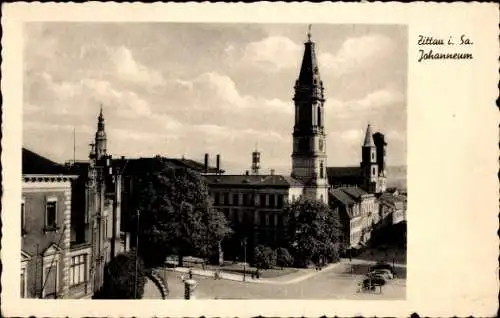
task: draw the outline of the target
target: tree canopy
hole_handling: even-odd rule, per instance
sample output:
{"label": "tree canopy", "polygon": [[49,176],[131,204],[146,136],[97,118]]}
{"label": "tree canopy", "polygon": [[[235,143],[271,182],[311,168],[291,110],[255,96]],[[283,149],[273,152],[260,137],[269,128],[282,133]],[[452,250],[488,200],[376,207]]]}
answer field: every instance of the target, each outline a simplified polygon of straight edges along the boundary
{"label": "tree canopy", "polygon": [[302,199],[291,204],[286,207],[284,212],[288,219],[288,232],[290,247],[298,266],[306,266],[311,262],[317,264],[322,260],[329,262],[338,261],[338,250],[340,245],[341,229],[341,224],[336,210],[332,210],[322,202]]}
{"label": "tree canopy", "polygon": [[139,228],[140,247],[139,251],[150,266],[163,262],[168,254],[174,253],[178,255],[180,265],[182,265],[182,257],[191,253],[207,257],[218,250],[220,241],[231,231],[223,214],[212,207],[207,188],[200,175],[193,171],[183,168],[173,168],[162,158],[155,158],[154,162],[134,180],[134,194],[135,210],[140,211]]}
{"label": "tree canopy", "polygon": [[256,268],[263,269],[267,269],[272,268],[275,264],[276,266],[276,254],[273,249],[267,246],[259,245],[255,247],[254,254],[254,265]]}
{"label": "tree canopy", "polygon": [[[139,258],[136,264],[136,258],[135,249],[126,253],[123,253],[112,259],[110,263],[106,264],[104,274],[104,284],[100,291],[95,294],[93,298],[100,299],[141,299],[143,294],[146,280],[146,274],[143,261]],[[136,266],[137,264],[137,282],[136,279]]]}

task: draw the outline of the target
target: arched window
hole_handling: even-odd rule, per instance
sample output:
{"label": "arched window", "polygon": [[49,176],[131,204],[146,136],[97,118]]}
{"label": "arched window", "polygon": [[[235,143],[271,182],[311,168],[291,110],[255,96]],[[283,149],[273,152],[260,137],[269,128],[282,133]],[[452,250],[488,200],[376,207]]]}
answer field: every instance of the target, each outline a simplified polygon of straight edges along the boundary
{"label": "arched window", "polygon": [[324,166],[323,162],[320,162],[320,178],[324,178]]}
{"label": "arched window", "polygon": [[318,126],[321,127],[322,125],[322,120],[321,115],[322,115],[321,111],[321,107],[318,106],[317,109],[317,114]]}

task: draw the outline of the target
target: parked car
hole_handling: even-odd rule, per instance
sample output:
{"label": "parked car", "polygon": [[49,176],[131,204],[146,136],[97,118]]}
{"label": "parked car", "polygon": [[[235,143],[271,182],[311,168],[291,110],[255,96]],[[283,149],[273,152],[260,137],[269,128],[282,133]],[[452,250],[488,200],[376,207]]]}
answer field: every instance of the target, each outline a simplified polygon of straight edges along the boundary
{"label": "parked car", "polygon": [[370,272],[370,274],[379,275],[385,278],[386,279],[392,279],[394,278],[394,274],[389,270],[385,269],[378,269]]}
{"label": "parked car", "polygon": [[373,266],[371,266],[371,270],[373,271],[380,270],[387,270],[394,274],[394,272],[393,268],[390,264],[382,262],[380,262]]}
{"label": "parked car", "polygon": [[363,286],[382,286],[386,284],[386,282],[384,278],[379,276],[369,276],[363,280]]}

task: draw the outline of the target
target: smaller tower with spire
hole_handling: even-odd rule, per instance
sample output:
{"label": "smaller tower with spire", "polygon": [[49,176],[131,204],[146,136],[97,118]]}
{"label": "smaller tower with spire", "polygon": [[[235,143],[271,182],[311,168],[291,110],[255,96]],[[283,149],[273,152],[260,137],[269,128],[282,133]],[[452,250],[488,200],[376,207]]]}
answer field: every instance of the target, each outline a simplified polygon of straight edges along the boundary
{"label": "smaller tower with spire", "polygon": [[260,152],[258,151],[257,144],[256,147],[254,151],[252,153],[252,165],[251,167],[252,175],[257,175],[259,174],[260,166]]}
{"label": "smaller tower with spire", "polygon": [[107,138],[105,130],[105,122],[104,120],[102,104],[101,103],[100,109],[100,113],[98,117],[97,131],[95,137],[95,151],[96,159],[99,160],[106,156],[107,152]]}
{"label": "smaller tower with spire", "polygon": [[364,141],[362,147],[362,157],[361,168],[362,172],[363,184],[364,188],[370,193],[374,193],[378,191],[378,175],[377,152],[376,145],[375,145],[370,124],[368,124],[365,135]]}

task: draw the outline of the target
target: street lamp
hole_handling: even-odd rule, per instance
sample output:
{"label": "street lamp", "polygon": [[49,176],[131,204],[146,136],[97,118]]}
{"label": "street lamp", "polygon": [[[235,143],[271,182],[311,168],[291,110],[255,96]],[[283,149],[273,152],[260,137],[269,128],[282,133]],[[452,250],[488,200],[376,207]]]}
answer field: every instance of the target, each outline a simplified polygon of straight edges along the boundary
{"label": "street lamp", "polygon": [[244,262],[243,267],[244,265],[243,281],[246,281],[246,247],[247,241],[245,236],[243,239],[242,245],[243,243],[244,253]]}
{"label": "street lamp", "polygon": [[137,218],[136,237],[136,242],[135,268],[134,290],[134,299],[138,298],[137,297],[137,288],[138,264],[138,252],[139,242],[138,238],[139,228],[140,212],[138,209],[136,212]]}

